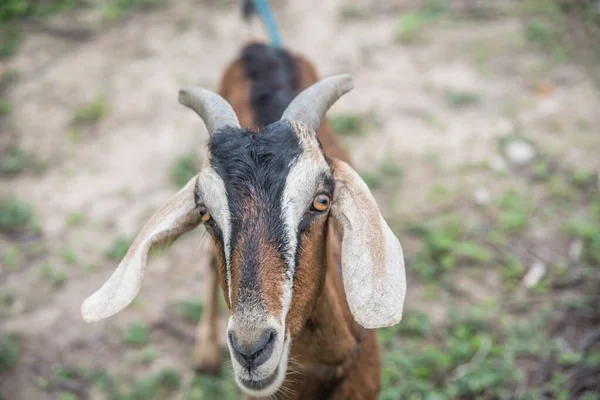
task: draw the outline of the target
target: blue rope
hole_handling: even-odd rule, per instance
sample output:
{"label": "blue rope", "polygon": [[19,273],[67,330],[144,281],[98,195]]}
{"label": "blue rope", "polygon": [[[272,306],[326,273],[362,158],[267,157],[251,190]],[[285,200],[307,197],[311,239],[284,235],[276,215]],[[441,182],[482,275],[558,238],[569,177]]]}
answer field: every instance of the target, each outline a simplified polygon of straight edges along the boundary
{"label": "blue rope", "polygon": [[281,47],[282,43],[277,25],[274,19],[269,6],[268,0],[253,0],[254,5],[256,10],[266,26],[271,40],[272,45],[276,47]]}

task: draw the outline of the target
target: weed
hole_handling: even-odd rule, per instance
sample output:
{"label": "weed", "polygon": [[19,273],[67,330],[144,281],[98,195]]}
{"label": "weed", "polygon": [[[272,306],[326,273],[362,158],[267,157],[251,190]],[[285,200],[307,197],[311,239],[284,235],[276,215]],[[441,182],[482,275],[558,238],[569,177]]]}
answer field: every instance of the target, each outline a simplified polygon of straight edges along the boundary
{"label": "weed", "polygon": [[2,372],[12,368],[17,361],[19,357],[19,342],[16,336],[2,333],[4,334],[0,334],[0,372]]}
{"label": "weed", "polygon": [[9,100],[1,99],[0,100],[0,116],[10,113],[13,109],[13,105],[12,104]]}
{"label": "weed", "polygon": [[362,116],[356,114],[344,113],[342,114],[338,114],[330,117],[330,122],[332,127],[335,132],[340,134],[359,135],[364,133],[366,128],[365,123]]}
{"label": "weed", "polygon": [[78,263],[77,258],[73,250],[73,249],[67,247],[62,250],[62,258],[66,265],[74,265]]}
{"label": "weed", "polygon": [[38,272],[41,279],[49,280],[54,288],[58,288],[62,287],[67,279],[67,275],[62,269],[58,269],[52,266],[51,264],[45,263],[40,268]]}
{"label": "weed", "polygon": [[19,249],[14,245],[9,245],[3,250],[2,257],[3,262],[4,266],[8,269],[13,269],[18,266],[19,256]]}
{"label": "weed", "polygon": [[176,308],[177,312],[182,318],[191,323],[198,323],[202,316],[203,312],[203,306],[201,302],[194,300],[185,300],[177,303]]}
{"label": "weed", "polygon": [[82,213],[78,212],[72,212],[67,216],[67,220],[66,221],[68,225],[73,226],[81,226],[85,221],[85,217]]}
{"label": "weed", "polygon": [[219,379],[221,378],[205,375],[196,375],[193,379],[187,400],[218,399],[227,400],[231,400],[239,398],[237,389],[232,379]]}
{"label": "weed", "polygon": [[340,9],[339,14],[341,19],[346,21],[355,20],[360,20],[366,18],[366,11],[360,8],[355,5],[349,4],[344,4]]}
{"label": "weed", "polygon": [[367,185],[370,189],[375,189],[386,186],[388,184],[392,184],[398,185],[403,177],[403,170],[392,155],[387,155],[378,164],[375,171],[362,171],[360,174]]}
{"label": "weed", "polygon": [[126,358],[126,362],[129,364],[143,364],[148,363],[156,359],[158,353],[155,348],[151,347],[152,346],[148,346],[140,351]]}
{"label": "weed", "polygon": [[428,191],[427,198],[429,202],[434,204],[442,202],[448,199],[450,195],[450,190],[445,186],[439,183],[436,183],[431,186]]}
{"label": "weed", "polygon": [[182,187],[186,184],[197,174],[198,170],[198,165],[195,154],[188,154],[190,155],[183,156],[176,159],[170,170],[171,179],[177,187]]}
{"label": "weed", "polygon": [[123,341],[127,344],[138,346],[144,346],[148,344],[149,333],[147,328],[141,321],[136,321],[131,323],[125,331],[123,335]]}
{"label": "weed", "polygon": [[452,90],[447,90],[445,93],[445,97],[446,101],[450,106],[454,108],[458,108],[476,105],[481,103],[481,96],[478,94],[473,92]]}
{"label": "weed", "polygon": [[100,13],[105,21],[110,22],[118,22],[137,11],[143,10],[147,10],[155,8],[165,4],[165,0],[110,0],[102,5],[100,9]]}
{"label": "weed", "polygon": [[98,122],[105,114],[107,110],[107,106],[106,101],[104,95],[96,95],[89,103],[79,106],[74,110],[72,120],[75,125],[92,125]]}
{"label": "weed", "polygon": [[78,396],[70,392],[63,392],[65,391],[58,393],[57,398],[57,400],[78,400]]}
{"label": "weed", "polygon": [[34,222],[33,215],[33,208],[29,204],[12,197],[5,198],[0,198],[0,231],[11,232],[21,231],[32,227],[32,223]]}
{"label": "weed", "polygon": [[120,236],[116,238],[108,248],[103,253],[106,259],[110,261],[117,262],[121,261],[125,256],[127,252],[133,241],[132,239]]}
{"label": "weed", "polygon": [[408,43],[415,42],[420,36],[424,28],[427,24],[427,18],[420,13],[405,13],[399,18],[396,30],[396,40],[404,43]]}

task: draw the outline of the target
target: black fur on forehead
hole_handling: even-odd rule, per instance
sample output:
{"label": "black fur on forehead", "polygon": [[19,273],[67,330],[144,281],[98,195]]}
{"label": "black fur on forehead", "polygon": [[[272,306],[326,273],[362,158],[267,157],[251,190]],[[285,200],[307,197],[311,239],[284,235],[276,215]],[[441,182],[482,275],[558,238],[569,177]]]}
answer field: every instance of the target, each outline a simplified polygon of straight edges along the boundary
{"label": "black fur on forehead", "polygon": [[[244,220],[244,211],[242,207],[250,200],[257,209],[257,217],[266,221],[269,232],[263,232],[282,254],[285,249],[285,225],[281,215],[282,211],[282,197],[290,167],[302,152],[302,146],[295,131],[287,121],[278,121],[267,126],[257,134],[245,129],[228,128],[215,133],[211,138],[209,145],[212,166],[224,181],[232,223],[231,248],[235,248],[235,244],[238,233],[254,229],[249,220]],[[323,181],[326,187],[330,187],[331,171],[324,171]]]}

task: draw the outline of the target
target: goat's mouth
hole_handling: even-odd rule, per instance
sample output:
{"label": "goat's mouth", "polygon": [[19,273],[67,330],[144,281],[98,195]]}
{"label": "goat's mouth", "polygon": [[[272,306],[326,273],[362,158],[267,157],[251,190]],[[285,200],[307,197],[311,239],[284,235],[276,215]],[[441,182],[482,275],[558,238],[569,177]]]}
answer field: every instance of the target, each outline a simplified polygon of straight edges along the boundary
{"label": "goat's mouth", "polygon": [[[239,365],[233,359],[234,369],[234,377],[240,389],[247,394],[254,397],[268,397],[275,394],[281,387],[285,379],[287,368],[289,345],[289,339],[286,339],[281,347],[279,352],[273,354],[268,366],[260,367],[256,370],[247,370]],[[268,373],[267,368],[273,371]]]}

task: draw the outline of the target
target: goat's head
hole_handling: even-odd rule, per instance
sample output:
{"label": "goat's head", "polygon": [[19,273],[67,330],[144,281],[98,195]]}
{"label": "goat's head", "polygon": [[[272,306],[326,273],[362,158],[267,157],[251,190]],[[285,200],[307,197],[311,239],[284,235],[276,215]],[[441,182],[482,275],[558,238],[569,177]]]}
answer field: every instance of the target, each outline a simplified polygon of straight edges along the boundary
{"label": "goat's head", "polygon": [[227,338],[237,382],[242,389],[252,395],[271,395],[280,387],[285,377],[291,340],[300,332],[316,301],[325,279],[324,263],[329,222],[342,232],[342,272],[348,303],[356,321],[366,328],[376,328],[395,324],[401,319],[405,294],[405,272],[401,245],[382,217],[368,187],[350,166],[339,160],[327,158],[322,151],[316,133],[325,112],[342,95],[352,88],[351,76],[341,75],[322,80],[303,91],[291,103],[280,120],[255,133],[241,128],[232,107],[217,94],[198,88],[180,90],[180,102],[197,112],[207,125],[210,135],[208,156],[200,173],[153,215],[137,237],[124,259],[105,285],[84,302],[81,312],[87,321],[99,320],[114,314],[128,305],[139,291],[150,246],[163,239],[176,237],[203,222],[214,242],[220,262],[219,278],[231,314],[227,331]]}

